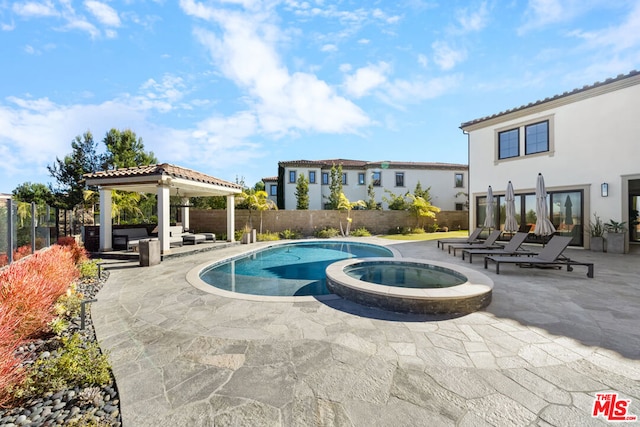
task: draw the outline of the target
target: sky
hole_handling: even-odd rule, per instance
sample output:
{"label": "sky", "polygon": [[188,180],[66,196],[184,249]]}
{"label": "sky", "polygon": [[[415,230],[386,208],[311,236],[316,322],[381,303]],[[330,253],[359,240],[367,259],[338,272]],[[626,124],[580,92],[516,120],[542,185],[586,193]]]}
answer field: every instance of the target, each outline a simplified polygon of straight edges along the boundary
{"label": "sky", "polygon": [[0,193],[9,193],[25,182],[57,185],[46,167],[71,152],[71,141],[89,130],[103,153],[105,134],[111,129],[132,129],[159,161],[186,167],[232,182],[242,180],[250,187],[263,178],[277,175],[278,161],[335,159],[467,163],[467,138],[459,128],[462,123],[514,108],[640,68],[640,0],[492,0],[481,1],[431,0],[357,1],[233,0],[211,1],[124,0],[100,1],[49,0],[17,1],[0,0]]}

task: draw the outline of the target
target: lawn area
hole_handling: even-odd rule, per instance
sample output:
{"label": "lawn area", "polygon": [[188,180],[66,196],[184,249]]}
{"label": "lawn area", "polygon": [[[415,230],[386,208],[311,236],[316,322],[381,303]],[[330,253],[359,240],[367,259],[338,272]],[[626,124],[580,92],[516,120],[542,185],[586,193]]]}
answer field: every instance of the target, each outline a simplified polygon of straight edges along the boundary
{"label": "lawn area", "polygon": [[403,240],[418,241],[435,240],[447,238],[465,237],[469,236],[469,230],[457,230],[459,231],[441,232],[430,233],[410,234],[402,234],[388,235],[380,236],[383,238],[393,240]]}

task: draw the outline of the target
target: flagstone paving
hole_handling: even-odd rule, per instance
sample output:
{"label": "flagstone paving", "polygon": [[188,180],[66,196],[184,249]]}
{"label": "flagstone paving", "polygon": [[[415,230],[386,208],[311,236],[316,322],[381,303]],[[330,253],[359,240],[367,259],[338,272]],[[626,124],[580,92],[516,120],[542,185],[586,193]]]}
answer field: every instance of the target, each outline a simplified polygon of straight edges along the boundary
{"label": "flagstone paving", "polygon": [[357,240],[390,245],[404,256],[458,263],[486,273],[494,282],[493,301],[485,310],[460,317],[405,315],[367,308],[345,300],[274,303],[225,298],[196,289],[186,279],[186,273],[197,265],[248,250],[245,244],[163,261],[160,265],[145,268],[126,262],[109,263],[110,277],[92,307],[92,317],[102,348],[108,351],[120,393],[123,426],[315,426],[582,426],[610,424],[601,416],[591,416],[596,393],[617,393],[619,399],[630,399],[627,415],[640,414],[640,254],[597,254],[577,249],[568,249],[569,257],[595,262],[595,279],[586,278],[586,268],[576,267],[573,272],[505,266],[497,276],[494,269],[484,270],[480,256],[472,265],[437,248],[434,242],[401,242],[370,238]]}

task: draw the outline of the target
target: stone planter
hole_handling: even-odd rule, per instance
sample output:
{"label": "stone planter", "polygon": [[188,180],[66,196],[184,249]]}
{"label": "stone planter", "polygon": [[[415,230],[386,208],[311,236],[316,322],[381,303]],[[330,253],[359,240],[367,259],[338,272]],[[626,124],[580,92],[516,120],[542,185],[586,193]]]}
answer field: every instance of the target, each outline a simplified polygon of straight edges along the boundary
{"label": "stone planter", "polygon": [[603,252],[604,250],[604,238],[601,236],[592,236],[590,239],[590,250],[594,252]]}
{"label": "stone planter", "polygon": [[251,233],[244,232],[242,236],[241,241],[242,244],[247,244],[251,243]]}
{"label": "stone planter", "polygon": [[608,232],[606,238],[606,247],[608,253],[621,254],[625,254],[625,233],[612,233]]}

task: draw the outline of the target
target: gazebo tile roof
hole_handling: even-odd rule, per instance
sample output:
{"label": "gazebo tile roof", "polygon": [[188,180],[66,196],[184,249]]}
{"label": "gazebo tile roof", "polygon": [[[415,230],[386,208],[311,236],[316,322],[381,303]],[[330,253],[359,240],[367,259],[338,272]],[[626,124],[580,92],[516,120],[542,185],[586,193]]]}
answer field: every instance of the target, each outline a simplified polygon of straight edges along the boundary
{"label": "gazebo tile roof", "polygon": [[191,169],[186,168],[166,163],[152,165],[132,167],[128,168],[122,168],[104,171],[100,171],[83,175],[85,179],[116,178],[139,177],[165,175],[175,178],[227,187],[237,189],[242,189],[241,185],[222,180]]}

